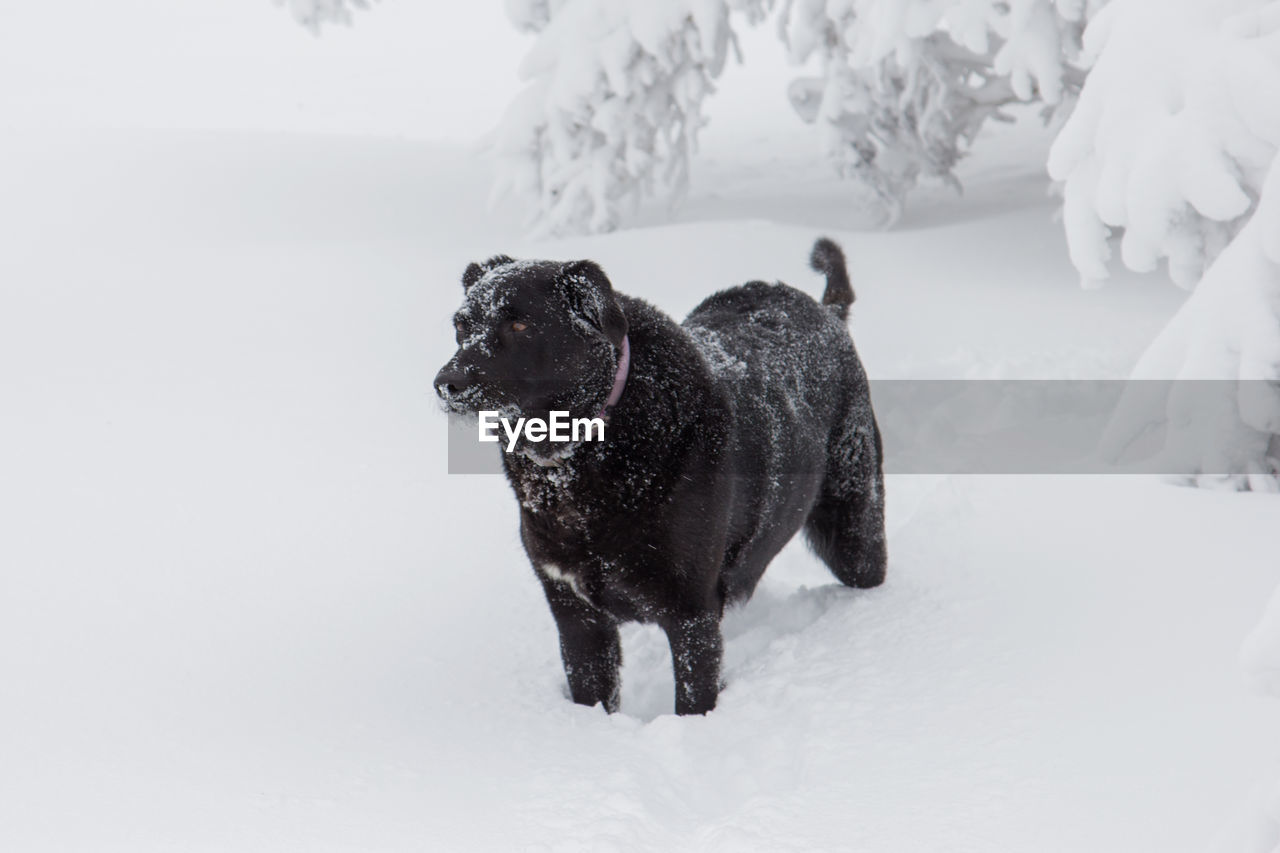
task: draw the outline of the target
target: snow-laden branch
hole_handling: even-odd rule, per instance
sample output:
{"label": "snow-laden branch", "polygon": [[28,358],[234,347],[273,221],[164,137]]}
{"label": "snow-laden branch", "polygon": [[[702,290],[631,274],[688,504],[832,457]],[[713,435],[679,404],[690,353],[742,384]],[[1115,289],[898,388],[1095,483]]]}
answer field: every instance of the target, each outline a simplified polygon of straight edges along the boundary
{"label": "snow-laden branch", "polygon": [[1086,53],[1097,58],[1076,108],[1053,145],[1048,165],[1051,177],[1064,182],[1066,231],[1072,259],[1088,284],[1107,278],[1111,237],[1119,232],[1122,261],[1132,270],[1150,271],[1167,258],[1171,277],[1182,286],[1191,288],[1249,218],[1280,141],[1280,4],[1272,0],[1127,0],[1104,9],[1090,25],[1085,38]]}

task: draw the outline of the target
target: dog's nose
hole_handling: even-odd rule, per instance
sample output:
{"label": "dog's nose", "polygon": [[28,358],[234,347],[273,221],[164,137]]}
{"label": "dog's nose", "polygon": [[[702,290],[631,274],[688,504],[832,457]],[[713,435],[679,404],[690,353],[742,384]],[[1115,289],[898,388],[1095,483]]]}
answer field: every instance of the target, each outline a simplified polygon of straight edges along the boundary
{"label": "dog's nose", "polygon": [[442,398],[446,399],[463,391],[472,384],[472,378],[469,373],[455,367],[447,366],[435,376],[434,385],[438,395]]}

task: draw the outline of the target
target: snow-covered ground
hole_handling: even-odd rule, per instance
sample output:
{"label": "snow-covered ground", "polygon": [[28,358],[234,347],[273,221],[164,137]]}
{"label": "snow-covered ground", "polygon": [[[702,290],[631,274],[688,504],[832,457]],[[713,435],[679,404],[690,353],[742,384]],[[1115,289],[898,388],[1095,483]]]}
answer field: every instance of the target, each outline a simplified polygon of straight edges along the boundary
{"label": "snow-covered ground", "polygon": [[999,132],[961,172],[967,194],[923,193],[892,233],[858,231],[858,207],[797,144],[710,128],[695,193],[670,225],[652,211],[617,235],[532,245],[519,239],[512,215],[485,212],[486,169],[470,151],[411,141],[205,132],[5,132],[0,155],[0,850],[867,850],[1199,851],[1257,781],[1276,778],[1280,757],[1275,704],[1253,697],[1237,667],[1238,650],[1276,584],[1276,496],[1195,491],[1124,477],[890,477],[890,579],[872,592],[843,589],[797,544],[778,558],[754,600],[727,619],[727,690],[707,718],[674,718],[665,641],[651,628],[626,631],[622,714],[573,706],[565,697],[553,623],[517,540],[515,504],[502,478],[446,476],[445,427],[428,384],[453,347],[449,323],[465,262],[495,253],[598,259],[618,287],[680,315],[712,290],[751,278],[779,278],[818,293],[805,253],[820,231],[844,242],[859,297],[851,326],[873,377],[1122,377],[1183,296],[1157,279],[1122,276],[1102,291],[1079,290],[1041,173],[1048,137],[1025,127]]}

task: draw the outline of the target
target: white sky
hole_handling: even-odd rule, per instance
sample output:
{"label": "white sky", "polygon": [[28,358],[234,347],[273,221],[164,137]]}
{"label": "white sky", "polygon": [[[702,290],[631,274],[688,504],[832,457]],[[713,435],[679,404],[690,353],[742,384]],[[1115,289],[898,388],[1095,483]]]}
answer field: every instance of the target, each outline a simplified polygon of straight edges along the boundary
{"label": "white sky", "polygon": [[358,14],[354,27],[327,27],[317,39],[271,0],[0,0],[0,124],[11,126],[83,126],[248,129],[338,132],[471,140],[493,126],[519,84],[515,68],[531,41],[508,25],[499,0],[385,0]]}
{"label": "white sky", "polygon": [[[504,15],[501,0],[379,0],[370,11],[357,12],[353,27],[327,26],[319,38],[295,23],[288,11],[271,0],[0,0],[0,127],[65,127],[190,128],[340,133],[472,141],[492,128],[521,84],[516,69],[533,38],[516,32]],[[797,73],[787,65],[771,23],[740,33],[749,62],[742,68],[731,62],[707,108],[715,134],[731,146],[740,130],[769,135],[774,127],[798,128],[785,99],[785,83]]]}

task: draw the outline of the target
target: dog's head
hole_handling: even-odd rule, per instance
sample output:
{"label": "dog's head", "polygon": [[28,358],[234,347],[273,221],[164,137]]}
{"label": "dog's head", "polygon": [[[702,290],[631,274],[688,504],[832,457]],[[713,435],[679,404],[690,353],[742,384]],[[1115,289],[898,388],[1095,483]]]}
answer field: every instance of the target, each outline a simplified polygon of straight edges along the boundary
{"label": "dog's head", "polygon": [[454,316],[458,350],[435,377],[435,389],[448,410],[461,414],[495,409],[509,416],[546,417],[550,411],[566,411],[576,417],[594,417],[603,406],[612,387],[622,341],[627,332],[627,320],[602,269],[593,261],[518,261],[501,254],[481,263],[471,263],[462,275],[464,303]]}

